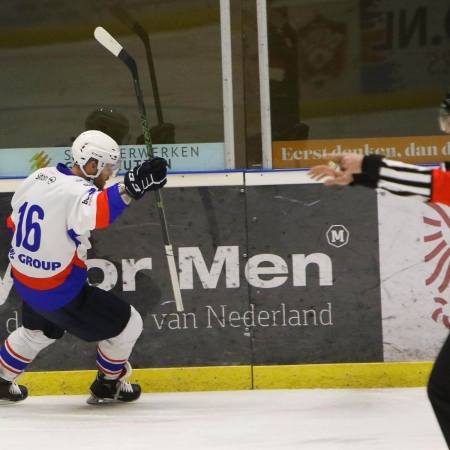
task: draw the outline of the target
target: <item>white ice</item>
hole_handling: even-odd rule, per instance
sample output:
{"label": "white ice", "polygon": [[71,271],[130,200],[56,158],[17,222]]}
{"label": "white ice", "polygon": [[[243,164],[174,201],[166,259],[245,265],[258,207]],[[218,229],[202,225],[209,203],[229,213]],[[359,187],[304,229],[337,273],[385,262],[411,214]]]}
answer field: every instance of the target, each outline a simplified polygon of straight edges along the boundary
{"label": "white ice", "polygon": [[371,449],[388,450],[434,450],[447,448],[443,439],[423,388],[375,389],[279,390],[144,394],[137,403],[91,406],[85,403],[87,396],[30,397],[21,404],[0,406],[0,444],[1,449],[115,450],[155,449],[182,450],[246,449],[359,450]]}

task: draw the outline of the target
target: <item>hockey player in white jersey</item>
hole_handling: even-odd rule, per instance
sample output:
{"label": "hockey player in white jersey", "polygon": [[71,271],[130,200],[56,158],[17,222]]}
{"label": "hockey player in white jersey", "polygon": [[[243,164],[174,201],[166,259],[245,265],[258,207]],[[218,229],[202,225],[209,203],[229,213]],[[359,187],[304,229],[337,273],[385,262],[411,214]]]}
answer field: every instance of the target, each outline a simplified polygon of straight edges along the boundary
{"label": "hockey player in white jersey", "polygon": [[22,299],[22,326],[9,335],[0,350],[0,402],[19,402],[28,396],[27,388],[15,382],[40,351],[59,339],[67,332],[87,342],[98,342],[97,351],[98,374],[90,389],[91,393],[88,403],[111,401],[127,402],[137,400],[141,392],[140,386],[124,381],[132,373],[128,360],[134,345],[142,331],[142,319],[136,309],[112,293],[89,285],[87,279],[86,253],[91,246],[89,239],[91,230],[107,227],[122,213],[133,199],[139,200],[147,191],[161,189],[166,184],[167,162],[162,158],[155,158],[144,162],[126,173],[123,181],[105,189],[106,181],[118,172],[120,165],[120,150],[116,142],[101,131],[92,130],[84,132],[73,141],[72,152],[74,163],[72,170],[63,164],[37,170],[22,183],[12,198],[12,213],[6,223],[13,237],[9,257],[15,287]]}

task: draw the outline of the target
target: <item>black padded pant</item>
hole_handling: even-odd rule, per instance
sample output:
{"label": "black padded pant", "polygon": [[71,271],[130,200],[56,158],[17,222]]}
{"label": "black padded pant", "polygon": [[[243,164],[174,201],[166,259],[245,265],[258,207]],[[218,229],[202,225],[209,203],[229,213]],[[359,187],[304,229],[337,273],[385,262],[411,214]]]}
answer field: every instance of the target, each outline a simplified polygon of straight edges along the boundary
{"label": "black padded pant", "polygon": [[427,393],[442,432],[449,448],[450,448],[450,334],[441,349],[433,367],[428,384]]}
{"label": "black padded pant", "polygon": [[34,308],[23,302],[22,309],[22,323],[25,328],[32,330],[41,330],[49,339],[61,339],[66,331],[86,342],[96,342],[114,337],[120,334],[128,323],[131,313],[131,306],[126,302],[111,292],[86,284],[77,296],[69,303],[56,310],[43,310]]}

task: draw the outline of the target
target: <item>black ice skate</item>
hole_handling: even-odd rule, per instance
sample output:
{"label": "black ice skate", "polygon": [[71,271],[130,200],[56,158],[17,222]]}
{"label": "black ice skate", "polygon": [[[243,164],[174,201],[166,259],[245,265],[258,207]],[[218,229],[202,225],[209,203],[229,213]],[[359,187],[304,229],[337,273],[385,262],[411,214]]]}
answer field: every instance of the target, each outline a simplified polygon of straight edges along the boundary
{"label": "black ice skate", "polygon": [[90,389],[91,396],[87,400],[88,405],[89,404],[128,402],[136,401],[141,395],[141,387],[137,384],[132,384],[123,380],[130,376],[132,371],[131,367],[128,362],[117,380],[106,380],[103,372],[99,371],[98,372],[96,379],[91,386]]}
{"label": "black ice skate", "polygon": [[0,404],[11,403],[16,403],[22,401],[26,399],[28,395],[28,391],[26,387],[0,378]]}

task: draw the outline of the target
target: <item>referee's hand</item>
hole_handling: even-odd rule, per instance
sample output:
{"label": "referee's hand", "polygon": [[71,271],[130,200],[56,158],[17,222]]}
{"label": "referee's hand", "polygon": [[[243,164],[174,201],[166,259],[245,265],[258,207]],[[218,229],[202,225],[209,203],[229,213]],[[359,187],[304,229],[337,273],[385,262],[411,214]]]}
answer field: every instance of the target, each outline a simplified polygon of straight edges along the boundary
{"label": "referee's hand", "polygon": [[350,153],[345,153],[341,154],[328,154],[323,157],[330,162],[328,165],[319,165],[312,168],[308,174],[313,179],[317,181],[324,181],[324,185],[349,185],[353,180],[353,173],[361,173],[363,156],[358,154]]}

